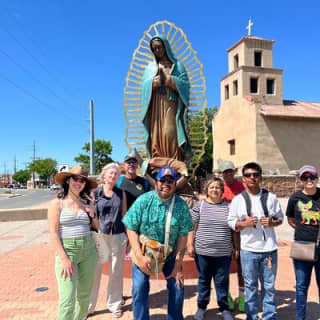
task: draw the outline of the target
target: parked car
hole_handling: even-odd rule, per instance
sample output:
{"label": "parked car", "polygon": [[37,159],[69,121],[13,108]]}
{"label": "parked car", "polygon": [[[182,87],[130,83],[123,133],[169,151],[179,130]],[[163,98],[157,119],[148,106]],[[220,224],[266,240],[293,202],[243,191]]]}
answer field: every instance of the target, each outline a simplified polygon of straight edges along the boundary
{"label": "parked car", "polygon": [[52,191],[56,191],[60,189],[62,187],[58,184],[53,184],[50,186],[50,190]]}

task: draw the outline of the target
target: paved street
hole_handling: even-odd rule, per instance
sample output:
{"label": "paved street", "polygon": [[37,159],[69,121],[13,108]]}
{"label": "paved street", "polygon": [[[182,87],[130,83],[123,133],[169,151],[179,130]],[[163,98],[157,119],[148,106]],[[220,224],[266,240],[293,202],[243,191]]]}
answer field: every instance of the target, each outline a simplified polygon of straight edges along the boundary
{"label": "paved street", "polygon": [[[22,189],[18,189],[14,190],[10,189],[0,189],[0,209],[27,208],[38,206],[41,204],[46,203],[52,199],[56,197],[56,192],[48,189],[37,189],[33,190],[29,189],[28,190]],[[5,190],[11,190],[12,194],[5,194]]]}

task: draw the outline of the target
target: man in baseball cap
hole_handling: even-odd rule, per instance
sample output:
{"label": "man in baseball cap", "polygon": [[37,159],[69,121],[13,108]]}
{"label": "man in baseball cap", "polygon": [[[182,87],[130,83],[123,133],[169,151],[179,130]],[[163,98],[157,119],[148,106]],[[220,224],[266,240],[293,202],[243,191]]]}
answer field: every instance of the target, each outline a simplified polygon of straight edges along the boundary
{"label": "man in baseball cap", "polygon": [[[230,203],[236,195],[240,194],[245,188],[244,184],[238,180],[235,179],[235,175],[237,171],[236,167],[232,161],[222,161],[219,166],[219,170],[224,181],[224,192],[221,198],[229,203]],[[242,275],[242,271],[240,258],[237,258],[236,260],[238,279],[239,294],[235,301],[239,311],[241,312],[245,312],[244,285],[244,280]],[[239,233],[234,233],[235,246],[239,249],[240,245],[240,237]],[[233,311],[235,304],[230,294],[229,294],[228,298],[229,308]]]}
{"label": "man in baseball cap", "polygon": [[134,319],[149,319],[149,306],[148,302],[149,294],[149,277],[151,273],[151,267],[150,260],[142,251],[138,238],[142,234],[148,238],[164,244],[166,240],[165,233],[166,225],[166,221],[169,211],[173,214],[170,223],[170,237],[167,238],[168,244],[172,249],[172,253],[167,256],[162,271],[167,281],[168,295],[168,318],[172,319],[183,320],[183,304],[184,298],[182,260],[183,260],[188,234],[193,228],[192,220],[189,209],[186,203],[182,198],[175,194],[176,188],[176,180],[177,176],[175,170],[168,167],[164,167],[159,169],[156,177],[155,190],[145,193],[136,200],[122,220],[127,228],[127,233],[132,250],[136,258],[136,262],[132,263],[132,300]]}

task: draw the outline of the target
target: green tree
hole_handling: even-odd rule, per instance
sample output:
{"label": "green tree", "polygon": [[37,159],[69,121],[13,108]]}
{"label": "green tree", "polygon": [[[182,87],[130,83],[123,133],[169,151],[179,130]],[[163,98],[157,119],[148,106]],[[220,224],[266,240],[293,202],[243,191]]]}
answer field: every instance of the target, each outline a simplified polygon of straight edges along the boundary
{"label": "green tree", "polygon": [[30,178],[31,174],[29,170],[20,170],[16,172],[12,177],[15,182],[23,184],[26,184],[27,182]]}
{"label": "green tree", "polygon": [[205,177],[207,173],[212,173],[213,157],[213,146],[212,125],[212,120],[214,116],[218,109],[219,108],[215,107],[213,108],[205,108],[206,119],[207,135],[207,141],[205,147],[205,152],[204,154],[199,160],[200,163],[195,173],[196,176],[200,176]]}
{"label": "green tree", "polygon": [[[96,139],[94,142],[94,154],[95,166],[96,172],[101,172],[102,168],[107,164],[113,162],[112,157],[111,159],[110,155],[112,152],[112,146],[110,141],[108,141],[100,139]],[[85,154],[81,153],[77,156],[74,159],[75,162],[79,163],[84,167],[88,169],[90,168],[90,143],[85,143],[85,145],[81,148],[86,152]]]}
{"label": "green tree", "polygon": [[44,158],[46,159],[39,159],[29,164],[29,169],[31,172],[35,172],[39,174],[40,180],[44,181],[48,186],[50,177],[58,171],[56,169],[57,165],[57,161],[53,159],[49,158]]}

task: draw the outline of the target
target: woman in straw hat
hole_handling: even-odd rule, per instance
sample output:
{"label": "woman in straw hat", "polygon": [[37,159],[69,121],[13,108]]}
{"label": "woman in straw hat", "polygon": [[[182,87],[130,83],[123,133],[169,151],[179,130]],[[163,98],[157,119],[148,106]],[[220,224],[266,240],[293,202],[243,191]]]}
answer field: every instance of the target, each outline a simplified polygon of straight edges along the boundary
{"label": "woman in straw hat", "polygon": [[[123,275],[125,252],[127,244],[127,238],[125,232],[125,228],[121,220],[127,211],[126,200],[126,194],[121,190],[115,186],[120,176],[120,166],[116,163],[108,163],[102,170],[100,177],[101,184],[98,188],[94,190],[94,194],[96,201],[96,208],[99,221],[99,232],[101,232],[106,243],[109,248],[109,276],[107,292],[107,308],[112,314],[112,316],[117,318],[122,316],[121,306],[123,290]],[[94,313],[97,301],[103,265],[99,263],[97,265],[94,283],[90,299],[90,305],[88,311],[88,315]]]}
{"label": "woman in straw hat", "polygon": [[88,178],[88,173],[80,166],[75,166],[68,172],[64,172],[58,173],[55,177],[55,181],[62,185],[62,190],[58,193],[57,198],[50,203],[48,210],[48,218],[50,238],[56,252],[56,258],[55,269],[59,292],[59,301],[58,320],[80,320],[85,319],[88,309],[90,293],[92,288],[96,263],[96,256],[95,243],[91,235],[90,228],[90,224],[97,229],[99,223],[95,214],[94,199],[89,198],[90,191],[98,185],[93,179]]}

